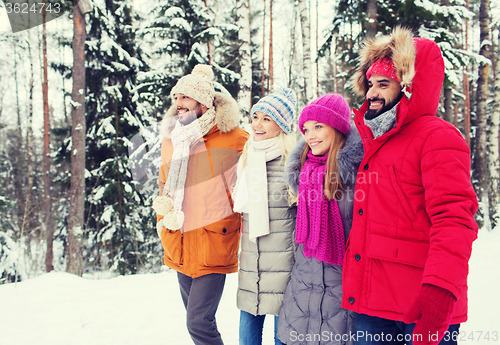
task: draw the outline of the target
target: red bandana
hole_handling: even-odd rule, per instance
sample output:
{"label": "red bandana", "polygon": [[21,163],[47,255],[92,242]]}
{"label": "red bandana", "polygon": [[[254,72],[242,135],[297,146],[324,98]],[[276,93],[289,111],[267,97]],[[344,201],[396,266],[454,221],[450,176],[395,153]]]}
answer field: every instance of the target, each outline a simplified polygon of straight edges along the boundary
{"label": "red bandana", "polygon": [[399,82],[400,82],[396,74],[396,69],[392,60],[392,59],[388,58],[384,58],[382,59],[378,59],[375,63],[371,65],[366,74],[367,79],[369,80],[372,74],[379,74],[384,75],[390,78]]}

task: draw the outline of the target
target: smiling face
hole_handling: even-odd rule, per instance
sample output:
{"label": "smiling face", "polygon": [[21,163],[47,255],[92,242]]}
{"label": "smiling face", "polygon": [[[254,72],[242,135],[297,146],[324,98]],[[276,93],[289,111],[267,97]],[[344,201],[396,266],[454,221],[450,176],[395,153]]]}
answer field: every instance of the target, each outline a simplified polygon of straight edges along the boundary
{"label": "smiling face", "polygon": [[253,116],[251,127],[254,133],[254,140],[259,141],[273,138],[279,135],[281,129],[271,117],[264,113],[260,111],[256,111]]}
{"label": "smiling face", "polygon": [[365,115],[365,118],[372,119],[392,108],[398,103],[401,98],[401,90],[399,82],[384,75],[380,74],[372,74],[368,82],[368,86],[369,88],[366,97],[368,101],[368,109]]}
{"label": "smiling face", "polygon": [[192,98],[187,96],[183,94],[174,94],[173,96],[175,105],[177,112],[178,117],[179,115],[179,120],[183,125],[187,125],[196,119],[200,117],[206,112],[208,108]]}
{"label": "smiling face", "polygon": [[306,121],[303,125],[303,129],[306,143],[308,144],[313,154],[317,156],[321,156],[328,153],[336,135],[337,135],[335,129],[332,127],[323,123],[315,121]]}

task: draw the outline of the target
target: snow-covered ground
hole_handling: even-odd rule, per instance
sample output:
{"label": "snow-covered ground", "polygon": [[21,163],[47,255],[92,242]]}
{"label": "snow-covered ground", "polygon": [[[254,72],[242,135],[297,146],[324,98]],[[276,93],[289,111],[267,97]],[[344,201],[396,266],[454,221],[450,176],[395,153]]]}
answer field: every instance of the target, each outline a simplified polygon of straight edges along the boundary
{"label": "snow-covered ground", "polygon": [[[180,296],[175,272],[167,271],[159,274],[134,275],[109,279],[87,279],[64,273],[52,273],[18,283],[0,286],[0,345],[6,345],[129,345],[154,345],[158,344],[179,345],[192,344],[185,326],[185,313]],[[500,295],[498,291],[500,284],[500,228],[492,232],[481,230],[478,240],[474,243],[469,276],[469,321],[462,326],[459,344],[500,344]],[[237,274],[230,274],[227,278],[225,291],[217,314],[218,326],[226,344],[238,344],[238,328],[239,312],[236,307],[236,296]],[[264,344],[272,345],[273,318],[268,318],[265,325]]]}

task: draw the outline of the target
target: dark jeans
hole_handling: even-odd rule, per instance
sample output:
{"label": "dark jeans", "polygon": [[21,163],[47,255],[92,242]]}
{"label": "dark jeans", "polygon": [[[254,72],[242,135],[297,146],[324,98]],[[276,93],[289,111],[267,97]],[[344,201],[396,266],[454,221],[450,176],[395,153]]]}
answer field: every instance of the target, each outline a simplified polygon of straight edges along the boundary
{"label": "dark jeans", "polygon": [[[355,345],[378,345],[385,344],[412,345],[412,337],[417,337],[417,335],[412,336],[412,334],[416,324],[407,324],[403,322],[384,319],[363,314],[357,314],[355,321],[355,330],[356,336]],[[457,337],[460,324],[450,325],[448,331],[438,345],[457,345]],[[431,334],[431,340],[433,339]],[[420,339],[414,338],[415,340]]]}
{"label": "dark jeans", "polygon": [[[266,315],[253,315],[244,311],[241,311],[240,316],[239,339],[239,345],[262,345],[263,327]],[[277,334],[278,316],[274,316],[275,321],[274,324],[274,337],[275,345],[282,345],[281,341],[278,339]]]}
{"label": "dark jeans", "polygon": [[210,274],[196,278],[192,278],[183,274],[178,272],[178,278],[182,299],[187,312],[187,327],[191,337],[195,345],[224,345],[221,336],[217,329],[215,315],[221,298],[225,283],[226,274]]}

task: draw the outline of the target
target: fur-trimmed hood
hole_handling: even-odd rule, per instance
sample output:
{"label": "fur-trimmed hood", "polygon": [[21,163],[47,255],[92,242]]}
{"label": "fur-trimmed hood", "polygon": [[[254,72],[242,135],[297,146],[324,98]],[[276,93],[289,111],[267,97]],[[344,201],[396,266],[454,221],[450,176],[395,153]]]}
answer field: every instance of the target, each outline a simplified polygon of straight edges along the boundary
{"label": "fur-trimmed hood", "polygon": [[[341,179],[347,186],[354,186],[355,184],[358,168],[362,160],[364,152],[362,141],[357,129],[354,125],[351,125],[351,129],[343,148],[338,153],[338,166]],[[285,169],[285,181],[290,187],[295,195],[298,195],[298,191],[301,168],[301,154],[306,144],[303,138],[301,139],[294,148],[288,157]]]}
{"label": "fur-trimmed hood", "polygon": [[[238,126],[240,115],[239,107],[236,101],[230,96],[216,91],[214,98],[214,106],[216,111],[215,122],[220,132],[224,133],[228,133]],[[174,117],[177,113],[175,105],[172,105],[164,115],[161,123],[160,132],[164,137],[169,138],[171,137],[171,132],[175,124],[176,118]]]}
{"label": "fur-trimmed hood", "polygon": [[[379,58],[389,57],[393,60],[398,78],[401,80],[401,86],[405,96],[398,105],[396,116],[397,121],[395,127],[396,131],[403,126],[409,123],[419,116],[436,116],[442,87],[444,79],[444,61],[440,48],[434,41],[413,36],[411,30],[398,27],[390,35],[382,36],[367,40],[360,53],[360,59],[358,67],[352,78],[354,90],[364,98],[368,90],[368,81],[366,77],[366,73],[370,66]],[[364,123],[364,115],[368,108],[367,100],[358,111],[354,109],[356,125]],[[362,131],[361,135],[368,135]]]}
{"label": "fur-trimmed hood", "polygon": [[364,97],[368,90],[368,81],[365,74],[373,63],[382,58],[391,58],[396,69],[396,74],[401,83],[402,90],[410,86],[415,75],[415,69],[416,47],[414,41],[414,36],[411,30],[396,27],[390,35],[376,37],[365,41],[364,45],[360,52],[360,60],[355,73],[352,78],[353,87],[357,94]]}

